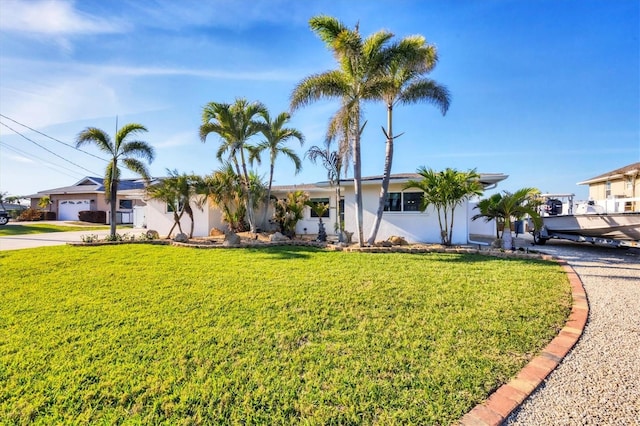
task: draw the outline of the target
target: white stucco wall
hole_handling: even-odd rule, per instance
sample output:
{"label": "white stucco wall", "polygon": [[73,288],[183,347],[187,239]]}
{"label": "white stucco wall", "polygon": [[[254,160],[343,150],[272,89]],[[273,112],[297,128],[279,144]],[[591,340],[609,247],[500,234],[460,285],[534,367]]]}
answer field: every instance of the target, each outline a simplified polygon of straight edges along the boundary
{"label": "white stucco wall", "polygon": [[[437,214],[431,207],[424,212],[383,212],[383,219],[376,237],[376,241],[385,240],[392,236],[402,236],[409,242],[440,243],[441,241]],[[377,210],[380,187],[380,182],[373,184],[363,184],[363,206],[364,210],[363,219],[364,240],[368,239],[375,219],[375,214]],[[455,210],[452,244],[467,244],[467,203],[465,202]],[[355,207],[355,195],[352,186],[345,188],[345,230],[354,232],[353,241],[357,242]],[[391,183],[389,192],[402,192],[402,184],[395,184]],[[414,188],[405,192],[417,192]]]}
{"label": "white stucco wall", "polygon": [[[167,212],[166,203],[155,200],[148,200],[146,210],[146,218],[147,228],[155,230],[162,236],[166,236],[173,225],[173,212]],[[215,227],[223,230],[227,227],[222,221],[222,216],[219,209],[204,205],[203,210],[196,208],[194,203],[191,204],[194,211],[194,237],[199,237],[208,236],[211,229]],[[189,216],[185,214],[180,221],[183,232],[188,234],[190,229],[191,223]],[[179,232],[177,226],[173,232],[174,235]]]}
{"label": "white stucco wall", "polygon": [[468,202],[468,220],[469,234],[477,235],[496,236],[496,225],[494,220],[488,221],[487,223],[483,217],[472,222],[471,217],[479,213],[479,210],[474,208],[477,204],[477,200]]}

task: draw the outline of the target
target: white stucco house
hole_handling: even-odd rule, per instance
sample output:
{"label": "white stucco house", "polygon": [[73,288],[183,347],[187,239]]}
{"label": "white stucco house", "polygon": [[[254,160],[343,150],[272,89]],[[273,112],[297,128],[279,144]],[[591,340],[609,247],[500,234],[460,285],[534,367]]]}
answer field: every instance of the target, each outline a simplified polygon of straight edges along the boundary
{"label": "white stucco house", "polygon": [[[403,190],[404,185],[410,180],[420,180],[421,176],[413,173],[392,175],[389,187],[388,201],[376,240],[384,240],[392,236],[401,236],[410,242],[440,242],[440,230],[436,212],[430,208],[421,213],[418,208],[421,192],[415,189]],[[273,197],[281,198],[291,191],[300,190],[307,192],[313,201],[328,202],[331,206],[323,220],[328,236],[335,236],[336,210],[335,188],[326,181],[313,184],[274,186],[272,192]],[[496,225],[480,220],[472,222],[470,218],[478,212],[472,210],[475,205],[474,200],[464,202],[455,210],[452,244],[467,244],[470,234],[494,235]],[[135,225],[143,224],[146,228],[158,231],[160,235],[167,235],[173,224],[173,214],[165,203],[154,200],[145,200],[144,219]],[[382,176],[375,176],[362,178],[363,209],[364,213],[364,235],[366,239],[374,221],[377,208]],[[207,236],[212,228],[227,229],[226,224],[222,222],[222,215],[219,209],[206,204],[202,209],[194,208],[194,236]],[[355,197],[353,180],[345,180],[340,181],[343,207],[340,211],[346,231],[356,232]],[[303,219],[298,222],[295,230],[298,235],[313,235],[318,233],[318,219],[309,208],[305,208]],[[480,173],[480,181],[486,189],[492,189],[509,176],[498,173]],[[184,231],[188,232],[191,220],[185,215],[181,222]],[[258,225],[263,230],[276,230],[275,225],[266,222]],[[256,219],[262,219],[262,212],[256,212]],[[266,217],[272,218],[272,206]],[[357,235],[353,235],[353,242],[357,242]]]}

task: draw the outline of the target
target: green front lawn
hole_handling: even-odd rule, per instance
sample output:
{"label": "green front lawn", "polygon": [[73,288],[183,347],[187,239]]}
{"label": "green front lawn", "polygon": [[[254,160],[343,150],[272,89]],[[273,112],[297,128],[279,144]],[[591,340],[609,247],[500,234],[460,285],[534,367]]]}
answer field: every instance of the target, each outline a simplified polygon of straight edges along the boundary
{"label": "green front lawn", "polygon": [[35,223],[27,225],[19,225],[10,223],[0,227],[0,236],[7,236],[27,234],[58,232],[82,231],[101,230],[109,229],[109,225],[64,225],[42,224]]}
{"label": "green front lawn", "polygon": [[328,252],[307,248],[204,250],[145,245],[93,247],[56,247],[0,252],[0,417],[10,424],[122,424],[451,424],[512,376],[558,332],[569,312],[570,299],[568,279],[555,263],[454,254],[383,254]]}

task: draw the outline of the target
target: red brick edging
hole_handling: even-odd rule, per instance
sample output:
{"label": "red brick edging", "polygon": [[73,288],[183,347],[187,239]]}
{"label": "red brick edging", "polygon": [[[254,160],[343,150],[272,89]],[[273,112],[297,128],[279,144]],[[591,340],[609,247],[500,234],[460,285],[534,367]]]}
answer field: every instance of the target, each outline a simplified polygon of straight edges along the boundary
{"label": "red brick edging", "polygon": [[542,256],[546,260],[554,260],[562,266],[567,274],[571,285],[573,302],[571,313],[565,325],[556,337],[543,350],[541,354],[529,362],[518,374],[514,379],[499,388],[484,402],[478,405],[460,419],[459,426],[478,426],[499,425],[503,423],[513,411],[527,399],[559,364],[581,337],[588,318],[589,308],[585,291],[582,282],[574,269],[564,261],[548,256]]}

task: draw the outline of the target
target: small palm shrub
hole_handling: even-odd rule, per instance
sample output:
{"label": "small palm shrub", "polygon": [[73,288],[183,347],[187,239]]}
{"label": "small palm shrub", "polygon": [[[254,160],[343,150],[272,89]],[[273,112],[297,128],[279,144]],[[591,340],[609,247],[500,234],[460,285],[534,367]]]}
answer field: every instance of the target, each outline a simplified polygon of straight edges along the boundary
{"label": "small palm shrub", "polygon": [[273,221],[278,224],[281,233],[291,238],[295,237],[295,229],[297,222],[303,218],[304,209],[309,199],[309,195],[302,191],[295,191],[287,194],[286,198],[275,201],[275,211]]}

